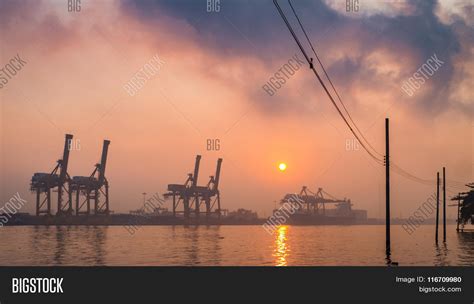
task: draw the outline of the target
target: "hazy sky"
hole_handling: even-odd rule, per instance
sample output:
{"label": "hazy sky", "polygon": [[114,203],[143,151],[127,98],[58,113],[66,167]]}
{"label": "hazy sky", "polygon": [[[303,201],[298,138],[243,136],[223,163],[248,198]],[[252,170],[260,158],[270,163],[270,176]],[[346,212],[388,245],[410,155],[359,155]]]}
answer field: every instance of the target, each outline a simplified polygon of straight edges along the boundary
{"label": "hazy sky", "polygon": [[[24,211],[34,212],[34,197],[29,191],[29,182],[33,172],[50,172],[61,155],[65,133],[74,134],[78,149],[71,151],[69,175],[89,175],[99,160],[103,138],[111,139],[106,175],[111,187],[111,209],[122,212],[141,207],[142,192],[164,194],[167,184],[183,182],[193,169],[195,154],[202,154],[200,184],[205,184],[214,171],[217,158],[223,157],[221,188],[223,209],[248,208],[267,215],[284,193],[299,191],[303,184],[314,190],[321,187],[335,196],[351,198],[355,208],[368,209],[370,217],[381,217],[384,210],[384,168],[373,161],[362,148],[358,150],[346,149],[353,138],[306,64],[271,97],[261,87],[295,54],[303,58],[271,0],[253,1],[220,0],[220,12],[207,12],[206,0],[182,1],[81,1],[81,12],[68,12],[67,1],[6,1],[0,3],[1,68],[17,55],[28,63],[0,89],[1,109],[1,206],[16,192],[29,201]],[[390,117],[392,161],[418,177],[432,180],[443,165],[447,167],[448,179],[463,182],[473,182],[473,157],[474,9],[471,1],[359,1],[359,12],[346,12],[345,1],[298,1],[293,4],[350,113],[371,144],[383,155],[384,145],[384,117]],[[434,192],[436,188],[408,180],[394,172],[392,180],[393,216],[408,216]],[[411,97],[405,94],[401,86],[434,54],[444,63]],[[158,73],[147,81],[135,96],[130,96],[123,87],[155,55],[163,62]],[[220,139],[220,151],[206,151],[206,139]],[[279,1],[296,29],[297,24],[286,1]],[[286,162],[289,168],[283,173],[278,171],[278,162]],[[450,187],[450,194],[460,190]]]}

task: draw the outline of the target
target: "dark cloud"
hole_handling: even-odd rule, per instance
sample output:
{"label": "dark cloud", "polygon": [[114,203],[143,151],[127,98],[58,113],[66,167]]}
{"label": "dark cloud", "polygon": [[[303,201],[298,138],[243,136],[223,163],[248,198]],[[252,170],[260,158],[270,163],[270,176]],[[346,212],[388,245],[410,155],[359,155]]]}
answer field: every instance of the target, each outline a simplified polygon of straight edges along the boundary
{"label": "dark cloud", "polygon": [[[400,62],[411,62],[401,72],[399,82],[410,76],[429,58],[435,53],[446,64],[429,80],[435,89],[425,94],[417,103],[424,112],[437,112],[442,110],[449,104],[447,101],[454,72],[453,59],[460,51],[459,37],[453,25],[442,24],[435,14],[437,2],[433,0],[417,1],[412,0],[410,4],[415,10],[408,15],[391,16],[379,14],[356,18],[334,11],[321,1],[293,1],[294,6],[318,50],[324,63],[333,50],[338,50],[345,39],[356,40],[358,54],[353,54],[347,49],[347,56],[341,58],[327,66],[330,74],[343,90],[351,85],[358,78],[363,78],[368,84],[383,83],[384,79],[376,79],[377,75],[364,64],[364,60],[371,54],[380,49],[403,50],[400,54]],[[162,16],[166,15],[186,22],[196,30],[204,46],[220,53],[224,56],[245,55],[257,57],[270,69],[277,69],[283,60],[290,54],[299,51],[271,0],[260,1],[220,0],[220,13],[207,13],[206,8],[206,1],[166,0],[122,0],[122,9],[147,24],[151,25]],[[279,0],[281,5],[302,40],[303,36],[287,2]],[[269,111],[268,104],[274,109],[275,103],[262,102],[262,107]],[[256,94],[260,94],[261,86],[256,86]],[[309,45],[305,44],[309,53]],[[348,37],[348,31],[353,35]]]}
{"label": "dark cloud", "polygon": [[[257,56],[265,57],[266,54],[255,53],[252,45],[261,50],[275,49],[282,42],[292,48],[296,47],[289,34],[271,0],[258,1],[242,0],[220,0],[220,13],[206,13],[206,1],[170,0],[122,0],[123,9],[135,15],[146,22],[152,22],[159,19],[163,14],[185,21],[195,28],[207,42],[226,50],[231,46],[247,51]],[[413,15],[392,17],[381,15],[374,15],[366,18],[356,19],[339,14],[320,1],[294,1],[294,6],[304,24],[313,39],[318,40],[319,36],[330,36],[334,33],[349,26],[360,26],[362,30],[368,33],[369,41],[366,45],[369,50],[377,46],[376,42],[369,39],[384,37],[384,41],[391,41],[395,44],[400,43],[408,44],[426,56],[431,55],[433,51],[449,53],[457,49],[456,38],[451,29],[440,22],[434,14],[435,1],[424,1],[414,2],[417,11]],[[299,33],[299,28],[287,2],[280,0],[281,6]]]}
{"label": "dark cloud", "polygon": [[[184,0],[172,1],[156,1],[150,0],[144,1],[122,0],[122,8],[147,23],[152,23],[164,15],[170,16],[188,23],[197,31],[206,44],[214,48],[218,48],[224,54],[232,54],[246,52],[264,59],[272,59],[288,53],[288,49],[296,49],[296,45],[290,38],[289,33],[282,21],[274,5],[272,0],[257,1],[243,0],[220,0],[220,13],[211,13],[206,11],[206,1],[188,1]],[[297,4],[304,8],[302,15],[309,19],[317,20],[316,25],[324,28],[336,23],[340,17],[319,1],[305,1]],[[307,14],[308,10],[317,14]]]}
{"label": "dark cloud", "polygon": [[10,30],[19,25],[26,20],[32,20],[34,16],[35,11],[38,7],[42,5],[42,1],[40,0],[34,2],[26,0],[5,0],[0,2],[0,20],[1,30]]}
{"label": "dark cloud", "polygon": [[[443,24],[434,13],[438,3],[434,0],[420,1],[411,1],[410,7],[415,8],[410,14],[390,15],[378,14],[355,18],[334,10],[321,1],[308,1],[293,1],[293,4],[314,44],[334,81],[342,91],[350,92],[351,86],[364,83],[383,88],[387,81],[396,81],[401,82],[409,77],[429,58],[435,53],[446,64],[429,80],[435,89],[428,92],[417,103],[423,111],[433,113],[441,111],[447,106],[450,92],[455,91],[453,58],[461,52],[459,31],[466,32],[466,24],[460,20],[450,25]],[[250,56],[258,58],[269,71],[276,71],[288,58],[292,54],[300,52],[275,8],[272,0],[253,1],[247,0],[220,0],[220,13],[207,12],[207,0],[122,0],[120,7],[124,13],[141,22],[151,30],[161,30],[157,25],[165,16],[180,20],[190,25],[195,31],[199,44],[221,58],[233,56]],[[47,14],[37,21],[40,27],[31,30],[44,32],[45,43],[51,46],[51,50],[70,45],[71,41],[80,39],[76,33],[65,27],[55,15]],[[367,57],[381,49],[400,50],[400,63],[404,65],[398,79],[383,79],[370,68],[365,65]],[[12,1],[0,1],[0,22],[3,31],[16,28],[21,19],[34,20],[33,12],[41,5],[24,0]],[[279,2],[309,53],[309,46],[304,39],[287,1],[280,0]],[[283,105],[286,95],[267,101],[265,96],[261,104],[262,108],[269,112],[278,111],[278,105]],[[261,85],[269,79],[263,78],[248,97],[261,96]],[[343,52],[344,56],[330,62],[331,55],[336,51]],[[314,79],[309,77],[300,86],[314,85]],[[346,46],[349,40],[357,48],[352,50]],[[463,38],[465,43],[473,45],[472,39]],[[249,73],[252,73],[252,67],[248,67]],[[173,32],[173,27],[165,30]],[[177,40],[180,34],[176,29]]]}

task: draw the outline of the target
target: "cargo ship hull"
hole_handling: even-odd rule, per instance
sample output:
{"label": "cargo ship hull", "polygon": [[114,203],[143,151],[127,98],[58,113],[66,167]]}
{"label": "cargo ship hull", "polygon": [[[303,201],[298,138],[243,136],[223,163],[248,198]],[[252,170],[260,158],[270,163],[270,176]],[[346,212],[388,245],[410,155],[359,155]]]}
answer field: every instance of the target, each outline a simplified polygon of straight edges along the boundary
{"label": "cargo ship hull", "polygon": [[312,214],[295,214],[290,216],[288,220],[288,224],[293,225],[350,225],[357,224],[358,222],[355,216],[328,216]]}

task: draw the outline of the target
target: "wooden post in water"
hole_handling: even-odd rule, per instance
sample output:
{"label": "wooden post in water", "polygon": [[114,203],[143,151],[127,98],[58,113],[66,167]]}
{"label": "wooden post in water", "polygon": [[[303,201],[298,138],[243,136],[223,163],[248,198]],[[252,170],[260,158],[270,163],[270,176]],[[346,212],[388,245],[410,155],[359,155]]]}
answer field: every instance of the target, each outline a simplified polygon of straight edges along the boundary
{"label": "wooden post in water", "polygon": [[440,185],[439,172],[437,172],[437,177],[436,182],[437,180],[436,200],[437,204],[436,205],[436,222],[435,241],[437,245],[438,243],[438,239],[439,221],[439,187]]}
{"label": "wooden post in water", "polygon": [[460,197],[461,193],[458,194],[458,199],[457,214],[457,226],[456,231],[459,232],[459,228],[460,214],[460,202],[461,198]]}
{"label": "wooden post in water", "polygon": [[385,120],[385,126],[386,148],[385,158],[386,176],[386,252],[388,256],[390,253],[390,169],[389,146],[389,120],[387,117]]}
{"label": "wooden post in water", "polygon": [[446,176],[445,167],[443,167],[443,242],[446,242]]}

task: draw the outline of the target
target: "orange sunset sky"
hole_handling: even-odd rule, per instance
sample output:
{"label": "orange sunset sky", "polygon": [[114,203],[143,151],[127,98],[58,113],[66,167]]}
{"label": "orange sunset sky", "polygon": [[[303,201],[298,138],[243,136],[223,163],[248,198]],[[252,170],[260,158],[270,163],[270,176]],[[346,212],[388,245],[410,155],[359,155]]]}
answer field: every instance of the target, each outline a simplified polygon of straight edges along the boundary
{"label": "orange sunset sky", "polygon": [[[81,12],[68,12],[67,1],[6,1],[0,3],[1,67],[17,54],[28,63],[0,89],[1,111],[1,206],[17,192],[29,202],[22,211],[34,213],[34,195],[29,192],[29,182],[33,173],[51,171],[62,154],[65,133],[72,133],[80,147],[70,152],[69,175],[89,175],[100,158],[102,139],[111,139],[106,175],[110,184],[112,211],[123,212],[141,207],[143,192],[164,194],[167,184],[182,182],[193,169],[195,154],[202,154],[200,184],[204,184],[214,172],[217,158],[223,157],[221,188],[223,208],[233,210],[239,208],[254,209],[260,216],[269,215],[275,204],[285,193],[299,191],[303,184],[314,190],[321,187],[334,196],[351,198],[355,208],[368,209],[370,217],[382,217],[384,210],[384,168],[373,161],[363,149],[352,150],[345,147],[353,138],[306,64],[271,97],[261,88],[294,54],[303,57],[271,1],[220,1],[220,12],[207,12],[206,1],[81,1]],[[390,117],[392,161],[419,178],[434,180],[437,171],[446,165],[448,179],[465,183],[474,181],[473,157],[474,12],[471,1],[361,1],[359,12],[346,12],[343,1],[294,1],[294,5],[327,70],[352,116],[371,144],[382,154],[384,149],[384,117]],[[414,182],[394,173],[392,177],[393,217],[408,216],[435,191],[435,187]],[[434,53],[445,63],[411,98],[400,87]],[[161,68],[133,97],[123,89],[137,71],[156,55],[163,61]],[[220,139],[220,151],[206,151],[206,139]],[[462,190],[449,183],[449,196]],[[285,172],[278,171],[280,161],[288,164]],[[286,1],[280,2],[287,15],[291,13]]]}

